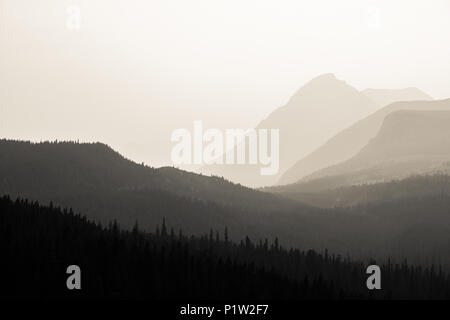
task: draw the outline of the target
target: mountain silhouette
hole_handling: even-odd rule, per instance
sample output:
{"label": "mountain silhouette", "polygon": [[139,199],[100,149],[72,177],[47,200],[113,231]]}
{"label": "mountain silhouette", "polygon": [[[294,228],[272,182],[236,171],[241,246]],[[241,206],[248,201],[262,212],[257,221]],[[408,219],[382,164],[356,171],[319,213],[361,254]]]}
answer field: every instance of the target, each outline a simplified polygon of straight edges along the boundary
{"label": "mountain silhouette", "polygon": [[259,171],[260,165],[215,165],[203,167],[202,171],[211,172],[217,175],[248,186],[259,187],[276,183],[280,176],[297,161],[318,147],[339,131],[366,116],[377,110],[379,106],[366,96],[345,82],[336,78],[333,74],[325,74],[315,78],[298,90],[285,105],[277,109],[258,125],[255,129],[279,129],[280,139],[280,166],[278,174],[270,176],[261,176]]}
{"label": "mountain silhouette", "polygon": [[170,167],[154,168],[128,160],[105,144],[99,143],[50,142],[38,143],[33,143],[21,141],[0,140],[0,190],[19,194],[28,190],[38,195],[52,195],[67,194],[71,192],[89,192],[93,190],[120,191],[159,190],[189,199],[206,202],[210,201],[225,205],[247,208],[280,208],[281,202],[279,198],[268,198],[262,193],[227,181],[221,178],[204,176]]}
{"label": "mountain silhouette", "polygon": [[[208,231],[212,227],[220,230],[226,226],[230,228],[230,237],[241,237],[244,233],[253,236],[268,237],[283,233],[294,242],[296,235],[292,232],[283,232],[283,219],[290,219],[304,210],[304,206],[296,202],[231,183],[221,178],[204,176],[168,167],[157,169],[135,163],[123,157],[106,145],[99,143],[49,142],[39,143],[5,140],[0,140],[0,194],[7,194],[13,197],[25,197],[31,200],[46,203],[51,201],[60,206],[70,207],[85,214],[93,220],[105,223],[115,219],[125,228],[131,228],[137,220],[145,230],[152,230],[164,218],[175,228],[182,228],[187,232],[198,234]],[[249,226],[254,226],[251,231],[247,233]]]}
{"label": "mountain silhouette", "polygon": [[430,101],[396,102],[355,123],[330,139],[322,146],[310,154],[299,161],[282,175],[278,184],[283,185],[294,183],[318,170],[340,163],[349,159],[357,154],[371,139],[377,135],[386,116],[395,111],[400,110],[450,110],[450,99],[444,100]]}
{"label": "mountain silhouette", "polygon": [[376,103],[381,106],[386,106],[390,104],[395,102],[408,101],[422,101],[433,100],[433,98],[417,88],[409,87],[410,88],[398,89],[371,89],[373,88],[363,90],[362,93],[371,99]]}

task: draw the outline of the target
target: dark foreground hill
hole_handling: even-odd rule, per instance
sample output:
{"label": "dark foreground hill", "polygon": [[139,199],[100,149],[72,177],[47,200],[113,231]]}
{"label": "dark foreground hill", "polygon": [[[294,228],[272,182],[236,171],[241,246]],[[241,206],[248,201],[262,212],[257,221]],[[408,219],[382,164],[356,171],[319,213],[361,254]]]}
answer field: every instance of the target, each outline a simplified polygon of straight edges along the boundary
{"label": "dark foreground hill", "polygon": [[[252,264],[240,263],[235,260],[220,258],[213,250],[213,243],[192,238],[170,235],[164,230],[158,235],[140,233],[136,227],[132,232],[121,231],[116,223],[110,224],[109,228],[104,228],[68,211],[63,211],[50,207],[42,207],[35,203],[20,201],[13,202],[4,197],[0,201],[0,244],[2,255],[1,272],[8,277],[2,281],[0,297],[5,298],[62,299],[67,298],[123,298],[146,299],[196,299],[240,298],[267,299],[316,296],[312,290],[316,290],[325,297],[333,297],[335,289],[325,282],[318,283],[313,286],[307,283],[300,285],[284,277],[265,270]],[[73,264],[78,265],[82,271],[82,291],[69,291],[66,286],[66,268]]]}
{"label": "dark foreground hill", "polygon": [[[234,231],[230,236],[245,234],[251,224],[254,228],[252,233],[270,237],[275,234],[270,224],[277,212],[289,212],[289,215],[296,214],[296,209],[304,207],[294,202],[228,182],[221,178],[204,176],[168,167],[157,169],[135,163],[125,158],[107,146],[101,143],[83,144],[68,142],[34,144],[28,142],[0,140],[0,194],[8,194],[14,197],[23,197],[45,203],[52,201],[56,204],[82,212],[92,219],[105,222],[115,219],[123,226],[130,229],[137,220],[144,229],[151,230],[165,217],[168,223],[176,228],[183,227],[187,232],[199,234],[206,231],[211,227],[220,227],[227,225]],[[279,230],[275,233],[285,233]]]}
{"label": "dark foreground hill", "polygon": [[[436,267],[429,269],[409,266],[405,263],[398,265],[389,264],[381,266],[383,283],[383,290],[369,293],[365,286],[365,264],[344,259],[339,256],[317,253],[313,251],[285,250],[276,241],[270,244],[265,240],[255,244],[247,238],[239,245],[229,242],[226,231],[223,235],[211,231],[210,235],[198,238],[185,236],[181,231],[167,230],[165,223],[154,234],[140,232],[137,225],[130,231],[123,231],[114,221],[106,228],[89,221],[84,217],[73,214],[72,210],[63,210],[21,200],[12,201],[9,197],[1,197],[0,202],[0,248],[2,255],[0,271],[3,275],[0,297],[4,299],[26,298],[39,299],[68,299],[123,298],[160,300],[165,299],[259,299],[295,300],[309,299],[381,298],[444,299],[450,297],[450,278]],[[69,291],[66,287],[66,267],[75,264],[81,268],[81,291]]]}
{"label": "dark foreground hill", "polygon": [[50,196],[48,200],[55,200],[53,196],[88,193],[100,191],[108,192],[125,191],[155,190],[167,192],[191,200],[209,201],[224,205],[248,209],[269,210],[292,207],[293,203],[235,184],[231,183],[220,177],[200,175],[180,170],[172,167],[154,168],[128,160],[105,144],[99,143],[53,142],[34,143],[23,141],[0,140],[0,192],[15,193],[27,193],[31,196],[44,197]]}

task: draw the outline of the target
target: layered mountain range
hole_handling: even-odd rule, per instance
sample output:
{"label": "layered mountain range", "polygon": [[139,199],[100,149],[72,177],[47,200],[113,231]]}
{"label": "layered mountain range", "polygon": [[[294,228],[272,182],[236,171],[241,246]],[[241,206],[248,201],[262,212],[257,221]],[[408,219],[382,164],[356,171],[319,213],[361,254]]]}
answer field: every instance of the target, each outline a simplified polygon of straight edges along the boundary
{"label": "layered mountain range", "polygon": [[[326,248],[337,254],[347,254],[360,258],[407,258],[418,263],[428,264],[438,257],[441,264],[450,267],[450,257],[448,247],[450,192],[450,147],[450,100],[430,101],[416,90],[401,91],[400,95],[392,91],[376,90],[361,92],[329,74],[314,79],[298,91],[285,106],[276,110],[256,128],[280,128],[280,175],[267,177],[259,175],[259,166],[212,166],[216,174],[251,185],[273,184],[286,171],[281,180],[291,184],[259,190],[249,188],[220,177],[195,174],[170,167],[154,168],[130,161],[103,143],[82,144],[71,142],[54,142],[34,143],[22,141],[0,140],[0,194],[48,203],[52,206],[70,207],[91,219],[106,224],[116,220],[123,229],[130,229],[137,224],[145,231],[154,230],[164,219],[169,229],[181,229],[188,234],[201,235],[210,230],[228,230],[230,239],[240,240],[247,235],[253,239],[277,239],[286,246],[322,250]],[[380,109],[379,103],[388,103],[400,97],[405,99],[421,97],[426,100],[395,102]]]}
{"label": "layered mountain range", "polygon": [[[385,115],[396,108],[385,107],[386,104],[399,101],[427,101],[433,99],[415,87],[397,90],[377,89],[368,89],[360,91],[342,80],[337,79],[334,74],[323,74],[313,79],[298,90],[285,105],[275,110],[265,119],[258,124],[255,129],[278,129],[280,138],[279,143],[279,169],[276,175],[265,176],[260,174],[260,164],[216,164],[204,166],[201,170],[202,173],[211,174],[224,177],[234,182],[253,187],[258,187],[292,183],[315,171],[347,159],[358,151],[375,135]],[[361,126],[357,123],[369,116],[375,114],[379,112],[369,124],[363,124],[363,132],[344,132],[353,126]],[[337,143],[332,141],[338,139]]]}
{"label": "layered mountain range", "polygon": [[[357,201],[354,207],[327,209],[307,205],[297,197],[288,199],[284,193],[274,194],[246,188],[216,177],[207,177],[170,168],[156,169],[132,162],[103,144],[80,144],[71,142],[43,143],[36,144],[20,141],[0,140],[0,194],[48,203],[53,207],[68,207],[92,220],[107,224],[116,221],[122,228],[130,230],[137,223],[142,230],[152,231],[165,219],[168,230],[183,230],[186,234],[201,235],[213,230],[228,230],[230,239],[239,240],[246,236],[255,240],[267,238],[273,240],[278,237],[280,244],[307,249],[328,250],[337,254],[348,254],[356,258],[402,259],[406,257],[412,261],[425,264],[433,262],[429,259],[439,253],[441,265],[450,266],[448,236],[450,195],[440,191],[450,189],[450,182],[437,178],[430,178],[433,188],[427,188],[427,182],[418,188],[414,188],[415,181],[405,181],[402,185],[389,187],[400,195],[380,201],[375,196],[365,201]],[[351,194],[357,196],[366,193],[364,186],[354,186]],[[414,194],[401,196],[401,189],[405,184]],[[417,248],[418,240],[421,245]]]}

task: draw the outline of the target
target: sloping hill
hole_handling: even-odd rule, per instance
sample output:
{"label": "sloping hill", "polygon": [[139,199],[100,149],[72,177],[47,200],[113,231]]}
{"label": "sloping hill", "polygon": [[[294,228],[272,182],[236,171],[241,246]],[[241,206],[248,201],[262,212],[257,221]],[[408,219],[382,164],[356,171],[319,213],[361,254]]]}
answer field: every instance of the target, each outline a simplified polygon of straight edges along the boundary
{"label": "sloping hill", "polygon": [[450,173],[450,111],[416,111],[404,110],[392,113],[387,116],[377,136],[355,156],[349,160],[337,165],[320,170],[302,179],[299,183],[306,183],[317,188],[328,189],[342,186],[381,182],[405,178],[412,175],[439,173]]}
{"label": "sloping hill", "polygon": [[230,230],[230,237],[238,238],[245,234],[269,238],[277,234],[283,234],[292,241],[297,237],[293,231],[286,232],[283,221],[304,211],[305,206],[289,200],[233,184],[220,178],[203,176],[171,168],[156,169],[137,164],[124,158],[104,144],[79,144],[70,142],[54,143],[33,143],[16,141],[0,140],[0,194],[7,194],[13,197],[22,197],[47,203],[52,201],[57,205],[74,208],[74,210],[82,212],[92,219],[105,223],[115,218],[124,228],[131,228],[137,220],[145,230],[154,230],[155,226],[165,217],[168,223],[175,228],[183,227],[186,232],[197,234],[207,232],[211,227],[222,229],[227,226]]}
{"label": "sloping hill", "polygon": [[395,111],[404,110],[450,110],[450,99],[434,101],[399,102],[390,105],[359,121],[341,132],[332,138],[326,143],[316,150],[298,162],[283,174],[278,183],[281,185],[293,183],[310,174],[321,169],[340,163],[349,159],[357,154],[371,139],[377,135],[386,116]]}
{"label": "sloping hill", "polygon": [[103,190],[108,191],[121,191],[154,190],[165,191],[191,200],[210,201],[225,205],[256,209],[278,209],[288,203],[275,198],[269,198],[260,192],[238,185],[229,182],[221,178],[204,176],[169,167],[165,167],[157,169],[135,163],[123,157],[109,147],[101,143],[81,144],[71,142],[49,143],[36,143],[6,140],[0,140],[0,191],[18,194],[25,192],[36,196],[55,195]]}

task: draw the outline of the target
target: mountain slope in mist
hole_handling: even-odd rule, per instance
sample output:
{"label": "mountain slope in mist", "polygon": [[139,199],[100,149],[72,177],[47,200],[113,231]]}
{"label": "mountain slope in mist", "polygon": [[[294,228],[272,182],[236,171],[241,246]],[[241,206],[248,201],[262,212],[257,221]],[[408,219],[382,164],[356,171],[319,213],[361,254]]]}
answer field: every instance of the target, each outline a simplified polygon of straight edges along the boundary
{"label": "mountain slope in mist", "polygon": [[450,110],[450,99],[444,100],[430,101],[398,102],[390,105],[359,121],[354,124],[333,137],[318,149],[299,161],[292,167],[283,174],[278,183],[278,184],[283,185],[297,182],[304,177],[316,171],[345,161],[356,155],[370,140],[377,135],[386,116],[395,111],[400,110]]}
{"label": "mountain slope in mist", "polygon": [[313,189],[328,189],[343,186],[381,182],[405,178],[411,175],[441,173],[450,173],[450,111],[423,111],[401,110],[389,114],[385,119],[378,135],[374,138],[355,156],[349,160],[337,165],[320,170],[300,180],[299,184],[306,183]]}
{"label": "mountain slope in mist", "polygon": [[387,203],[402,199],[406,201],[412,198],[420,199],[425,197],[436,196],[450,196],[450,175],[434,174],[432,175],[421,175],[411,176],[405,179],[380,183],[356,185],[323,190],[314,190],[309,184],[293,184],[282,186],[277,186],[265,189],[266,191],[280,195],[293,200],[313,206],[325,208],[344,207],[349,207],[373,203]]}
{"label": "mountain slope in mist", "polygon": [[210,201],[225,205],[256,209],[281,209],[288,203],[276,197],[270,198],[260,192],[238,185],[229,182],[221,178],[204,176],[180,170],[172,167],[154,168],[138,164],[127,159],[106,145],[101,143],[48,142],[42,143],[35,143],[7,140],[0,140],[0,191],[12,193],[33,192],[37,196],[46,194],[51,195],[66,194],[72,192],[88,192],[92,190],[121,191],[156,190],[168,192],[188,199],[206,202]]}
{"label": "mountain slope in mist", "polygon": [[259,171],[260,165],[215,165],[203,167],[202,171],[211,172],[219,176],[223,176],[231,180],[245,185],[259,187],[275,183],[283,172],[293,165],[296,161],[311,152],[341,130],[378,109],[377,104],[344,81],[338,79],[332,74],[324,74],[313,79],[294,94],[286,105],[277,109],[258,125],[255,129],[279,129],[280,144],[280,165],[278,174],[269,176],[261,176]]}
{"label": "mountain slope in mist", "polygon": [[410,88],[398,89],[374,89],[370,88],[364,90],[361,92],[371,99],[376,103],[381,106],[386,106],[395,102],[408,101],[424,101],[433,100],[433,98],[417,88],[411,87]]}
{"label": "mountain slope in mist", "polygon": [[[57,143],[34,143],[5,140],[0,140],[0,194],[7,194],[13,197],[24,197],[46,203],[51,201],[60,206],[71,207],[86,214],[90,218],[104,223],[115,219],[126,228],[131,228],[137,220],[145,230],[154,230],[155,225],[165,217],[168,223],[177,228],[181,227],[187,232],[197,234],[206,232],[211,228],[222,229],[227,225],[230,229],[230,237],[246,234],[271,237],[283,233],[281,229],[283,219],[302,212],[304,207],[296,202],[233,184],[221,178],[203,176],[171,168],[155,169],[129,161],[107,146],[101,143],[83,144],[69,142]],[[252,231],[244,232],[252,225]],[[279,220],[278,224],[273,223],[275,219]]]}

